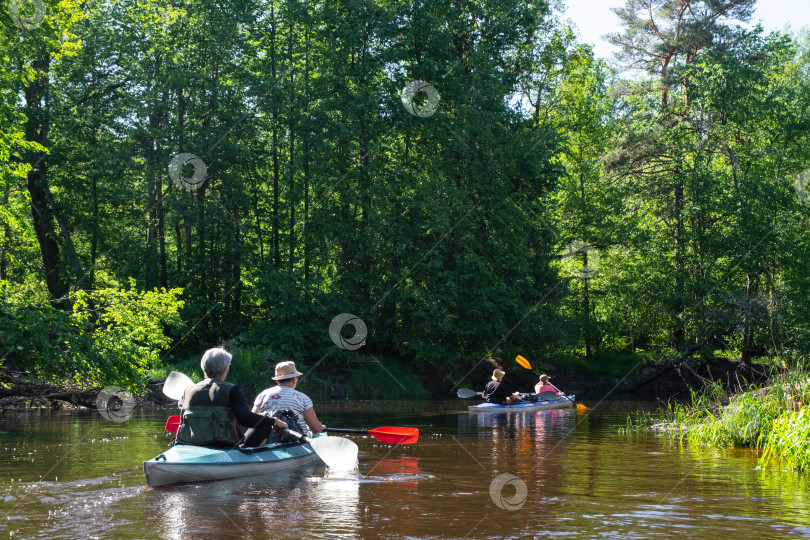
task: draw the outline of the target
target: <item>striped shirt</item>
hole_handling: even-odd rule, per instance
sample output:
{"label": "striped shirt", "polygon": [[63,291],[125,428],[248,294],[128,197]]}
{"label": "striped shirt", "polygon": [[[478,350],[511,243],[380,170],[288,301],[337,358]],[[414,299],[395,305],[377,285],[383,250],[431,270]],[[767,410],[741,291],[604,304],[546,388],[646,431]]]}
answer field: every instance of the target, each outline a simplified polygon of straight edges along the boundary
{"label": "striped shirt", "polygon": [[307,409],[313,408],[313,402],[308,396],[288,386],[278,386],[266,389],[259,394],[254,401],[254,406],[258,408],[258,412],[262,414],[269,414],[273,412],[286,409],[294,412],[302,425],[302,427],[306,425],[303,414]]}

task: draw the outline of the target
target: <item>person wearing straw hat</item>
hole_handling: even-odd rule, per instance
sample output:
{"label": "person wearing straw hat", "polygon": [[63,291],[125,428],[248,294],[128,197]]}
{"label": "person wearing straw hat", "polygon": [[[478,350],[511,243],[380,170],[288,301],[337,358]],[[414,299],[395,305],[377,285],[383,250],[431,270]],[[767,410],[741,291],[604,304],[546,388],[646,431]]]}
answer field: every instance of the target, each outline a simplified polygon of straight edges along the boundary
{"label": "person wearing straw hat", "polygon": [[[253,412],[269,416],[277,416],[283,411],[290,411],[294,416],[294,420],[299,426],[291,425],[292,430],[307,430],[312,434],[321,432],[326,428],[318,419],[313,407],[313,401],[305,394],[295,390],[298,380],[303,374],[297,370],[294,361],[281,361],[275,367],[276,376],[271,378],[277,382],[277,386],[266,389],[259,394],[254,401]],[[266,436],[271,436],[270,432],[266,431]],[[246,437],[254,433],[246,433]],[[262,433],[256,433],[257,438]]]}
{"label": "person wearing straw hat", "polygon": [[546,391],[551,391],[556,393],[559,398],[566,395],[550,383],[550,378],[547,374],[543,374],[539,376],[539,381],[535,387],[535,393],[539,394]]}
{"label": "person wearing straw hat", "polygon": [[487,384],[482,395],[485,400],[490,403],[511,405],[519,402],[519,392],[510,393],[507,387],[503,382],[503,378],[505,374],[501,369],[497,368],[493,372],[492,381]]}

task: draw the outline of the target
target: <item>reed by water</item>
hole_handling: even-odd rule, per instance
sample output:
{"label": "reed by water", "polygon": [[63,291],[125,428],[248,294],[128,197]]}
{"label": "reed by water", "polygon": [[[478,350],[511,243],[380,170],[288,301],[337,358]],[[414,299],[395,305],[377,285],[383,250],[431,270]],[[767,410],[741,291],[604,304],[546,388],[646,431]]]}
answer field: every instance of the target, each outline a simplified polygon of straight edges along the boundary
{"label": "reed by water", "polygon": [[760,465],[772,464],[802,471],[810,470],[810,410],[807,405],[810,401],[810,367],[800,360],[793,369],[782,371],[774,370],[767,385],[752,387],[741,393],[729,394],[726,388],[718,382],[708,384],[698,391],[693,391],[689,404],[670,402],[666,407],[652,414],[638,414],[628,418],[627,430],[654,429],[675,438],[713,447],[749,447],[762,451]]}

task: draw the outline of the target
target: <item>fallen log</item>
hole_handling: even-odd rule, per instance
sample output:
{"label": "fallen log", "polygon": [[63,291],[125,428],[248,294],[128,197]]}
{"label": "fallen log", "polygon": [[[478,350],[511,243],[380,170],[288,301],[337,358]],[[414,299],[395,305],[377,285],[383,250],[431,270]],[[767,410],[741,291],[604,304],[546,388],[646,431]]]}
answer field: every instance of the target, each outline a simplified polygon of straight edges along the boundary
{"label": "fallen log", "polygon": [[102,388],[98,387],[82,388],[75,385],[61,385],[30,378],[26,373],[5,371],[0,373],[0,409],[7,409],[23,403],[47,402],[52,408],[58,401],[67,402],[77,406],[96,408],[96,401]]}

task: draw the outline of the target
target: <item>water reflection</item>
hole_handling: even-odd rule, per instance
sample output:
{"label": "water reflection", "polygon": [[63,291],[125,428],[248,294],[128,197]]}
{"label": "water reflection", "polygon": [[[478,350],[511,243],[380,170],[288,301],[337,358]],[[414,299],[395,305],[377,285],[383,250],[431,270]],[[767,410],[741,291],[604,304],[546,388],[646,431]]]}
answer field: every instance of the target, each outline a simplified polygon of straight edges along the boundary
{"label": "water reflection", "polygon": [[[418,495],[419,483],[434,477],[420,470],[419,457],[393,457],[362,464],[369,474],[330,473],[322,464],[313,466],[306,471],[279,471],[251,479],[237,479],[146,490],[144,515],[159,515],[157,521],[162,537],[175,538],[222,535],[222,531],[237,531],[244,537],[296,538],[306,531],[306,536],[320,538],[366,538],[362,531],[376,526],[369,521],[379,513],[389,514],[385,528],[393,527],[401,533],[415,533],[421,512]],[[397,512],[390,514],[392,506]]]}
{"label": "water reflection", "polygon": [[542,450],[543,444],[552,441],[554,445],[560,441],[561,435],[574,430],[581,419],[573,409],[540,411],[526,413],[459,415],[459,433],[467,433],[474,429],[478,438],[493,441],[517,440],[522,450],[528,450],[528,446],[533,445]]}
{"label": "water reflection", "polygon": [[[360,448],[360,474],[340,479],[325,477],[325,466],[320,463],[254,477],[157,489],[145,488],[140,462],[165,450],[168,441],[163,437],[164,413],[118,425],[99,418],[30,415],[19,419],[0,414],[0,433],[6,453],[0,453],[1,499],[0,534],[26,538],[237,538],[426,538],[567,536],[572,537],[643,537],[684,535],[695,538],[724,536],[765,537],[807,536],[810,519],[807,475],[777,470],[755,470],[756,455],[744,450],[709,450],[645,433],[619,434],[627,416],[616,414],[579,415],[569,409],[516,414],[391,416],[354,414],[324,420],[347,425],[414,425],[422,431],[418,445],[384,445],[369,437],[353,438]],[[496,507],[489,489],[495,477],[504,474],[512,475],[526,484],[525,504],[513,512]],[[512,500],[515,490],[510,483],[502,491],[503,500]]]}
{"label": "water reflection", "polygon": [[324,472],[321,464],[319,467],[303,467],[296,470],[281,470],[253,477],[185,485],[156,489],[146,488],[143,513],[148,516],[156,516],[156,524],[162,532],[161,537],[182,538],[201,536],[238,536],[259,537],[263,536],[286,537],[285,531],[300,530],[301,524],[313,518],[311,508],[320,508],[311,502],[316,486],[309,479],[311,474]]}
{"label": "water reflection", "polygon": [[315,481],[315,489],[311,492],[312,501],[309,506],[314,510],[309,519],[331,524],[329,531],[321,531],[313,536],[319,537],[340,538],[358,537],[360,528],[359,517],[360,483],[358,477],[352,478],[322,478]]}
{"label": "water reflection", "polygon": [[[433,479],[433,475],[423,473],[420,469],[420,460],[416,457],[397,457],[378,460],[369,470],[369,476],[365,477],[363,485],[368,494],[368,499],[375,502],[366,511],[370,513],[368,520],[378,521],[377,516],[385,516],[384,529],[406,537],[416,535],[423,511],[419,496],[419,488],[422,481]],[[391,515],[385,508],[390,504],[394,505],[399,509],[395,515]]]}
{"label": "water reflection", "polygon": [[378,461],[369,469],[369,474],[374,473],[374,478],[382,478],[391,481],[405,482],[408,483],[413,482],[414,487],[416,481],[421,478],[419,466],[419,458],[413,457],[402,457],[398,458],[386,458]]}

